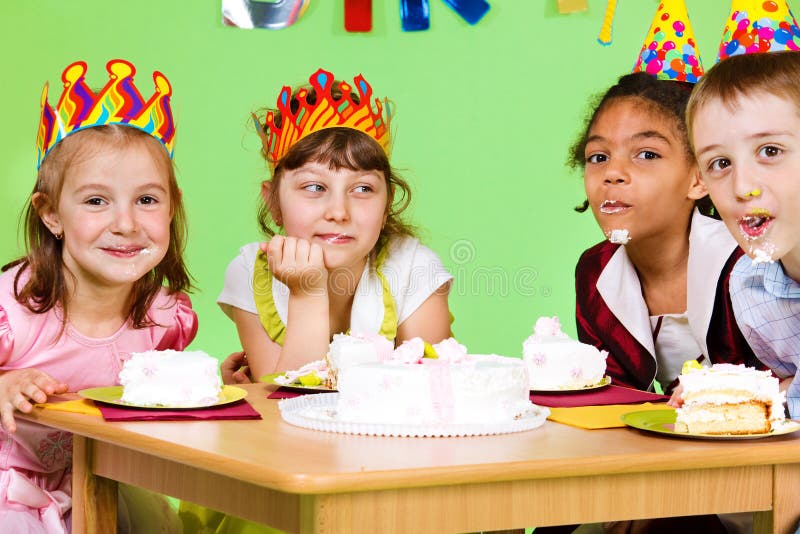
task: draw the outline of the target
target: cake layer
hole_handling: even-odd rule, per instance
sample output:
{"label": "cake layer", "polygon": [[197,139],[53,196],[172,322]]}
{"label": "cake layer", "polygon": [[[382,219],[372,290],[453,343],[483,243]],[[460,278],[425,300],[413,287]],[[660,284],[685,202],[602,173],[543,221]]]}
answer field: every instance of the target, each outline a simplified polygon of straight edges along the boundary
{"label": "cake layer", "polygon": [[725,404],[714,404],[684,408],[679,409],[679,417],[675,425],[675,432],[685,432],[718,435],[722,434],[739,435],[765,433],[770,431],[771,425],[768,418],[769,406],[762,402],[755,401],[745,403]]}

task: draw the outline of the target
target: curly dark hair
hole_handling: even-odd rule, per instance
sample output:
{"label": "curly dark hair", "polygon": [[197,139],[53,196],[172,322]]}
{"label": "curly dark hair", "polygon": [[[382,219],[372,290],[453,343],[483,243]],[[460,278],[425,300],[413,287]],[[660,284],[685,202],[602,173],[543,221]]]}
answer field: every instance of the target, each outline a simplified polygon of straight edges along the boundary
{"label": "curly dark hair", "polygon": [[[585,168],[585,150],[590,131],[599,115],[610,103],[624,98],[638,99],[654,113],[658,113],[672,121],[684,147],[687,158],[694,162],[694,157],[685,120],[685,112],[694,84],[668,80],[660,80],[646,73],[639,72],[621,76],[616,83],[603,94],[595,96],[591,103],[580,134],[569,150],[567,164],[572,169]],[[711,216],[717,216],[708,195],[695,202],[702,213]],[[576,207],[576,211],[583,212],[588,209],[588,200]]]}

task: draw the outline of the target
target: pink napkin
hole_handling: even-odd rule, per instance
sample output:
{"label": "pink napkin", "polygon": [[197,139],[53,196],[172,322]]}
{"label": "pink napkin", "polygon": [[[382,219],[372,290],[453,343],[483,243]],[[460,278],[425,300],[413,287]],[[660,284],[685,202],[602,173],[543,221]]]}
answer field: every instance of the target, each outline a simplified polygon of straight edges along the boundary
{"label": "pink napkin", "polygon": [[531,393],[530,400],[537,405],[552,407],[570,407],[641,403],[646,402],[664,402],[669,400],[669,396],[652,393],[614,385],[609,385],[608,387],[592,390],[577,392]]}
{"label": "pink napkin", "polygon": [[293,398],[307,394],[328,393],[336,392],[331,390],[322,390],[308,389],[285,387],[282,386],[266,397],[269,399],[284,399]]}
{"label": "pink napkin", "polygon": [[262,419],[261,415],[245,400],[225,405],[196,409],[179,409],[175,410],[126,407],[96,402],[97,407],[106,421],[167,421],[190,420],[229,420]]}

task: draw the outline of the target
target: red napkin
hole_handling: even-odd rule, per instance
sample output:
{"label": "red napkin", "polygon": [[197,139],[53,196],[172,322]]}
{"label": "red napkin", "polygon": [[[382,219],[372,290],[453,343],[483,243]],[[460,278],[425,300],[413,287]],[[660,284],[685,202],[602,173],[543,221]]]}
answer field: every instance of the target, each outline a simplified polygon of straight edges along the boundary
{"label": "red napkin", "polygon": [[266,397],[269,399],[287,399],[309,394],[326,393],[331,393],[336,391],[330,390],[322,390],[308,389],[285,387],[282,386]]}
{"label": "red napkin", "polygon": [[225,405],[196,409],[180,409],[174,410],[125,407],[97,402],[95,403],[106,421],[167,421],[190,420],[229,420],[262,419],[261,415],[245,400]]}
{"label": "red napkin", "polygon": [[664,402],[669,400],[669,396],[652,393],[619,386],[610,385],[600,389],[575,392],[531,393],[530,400],[537,405],[552,407],[573,407],[620,404],[632,404],[646,402]]}

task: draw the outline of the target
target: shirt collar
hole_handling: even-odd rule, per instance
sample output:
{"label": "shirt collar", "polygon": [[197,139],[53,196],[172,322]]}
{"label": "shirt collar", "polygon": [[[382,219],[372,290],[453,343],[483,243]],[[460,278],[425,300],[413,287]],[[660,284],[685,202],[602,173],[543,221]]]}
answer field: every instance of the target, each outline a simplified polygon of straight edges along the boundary
{"label": "shirt collar", "polygon": [[783,269],[782,265],[779,261],[772,263],[765,263],[754,266],[756,275],[762,277],[765,290],[776,297],[783,298],[800,298],[800,285],[786,274]]}

